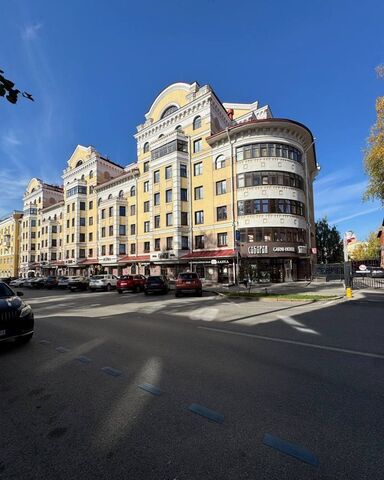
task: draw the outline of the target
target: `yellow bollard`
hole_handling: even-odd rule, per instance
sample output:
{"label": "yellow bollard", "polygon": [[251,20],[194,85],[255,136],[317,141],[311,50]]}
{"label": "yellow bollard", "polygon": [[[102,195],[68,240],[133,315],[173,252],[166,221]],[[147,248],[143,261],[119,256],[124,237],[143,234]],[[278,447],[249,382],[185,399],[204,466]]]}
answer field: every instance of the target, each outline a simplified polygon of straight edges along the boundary
{"label": "yellow bollard", "polygon": [[346,290],[346,298],[350,298],[354,297],[352,295],[352,289],[349,287],[347,287]]}

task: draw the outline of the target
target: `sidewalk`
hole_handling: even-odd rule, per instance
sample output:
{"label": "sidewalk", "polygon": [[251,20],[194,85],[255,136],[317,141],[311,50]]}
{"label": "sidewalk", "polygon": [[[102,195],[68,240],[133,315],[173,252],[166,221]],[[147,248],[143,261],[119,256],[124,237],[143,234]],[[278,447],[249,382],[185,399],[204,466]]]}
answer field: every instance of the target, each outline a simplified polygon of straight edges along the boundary
{"label": "sidewalk", "polygon": [[234,286],[236,285],[228,286],[218,284],[214,285],[209,283],[203,284],[203,290],[207,292],[223,293],[228,292],[247,292],[274,293],[289,294],[287,293],[296,294],[312,294],[327,295],[344,296],[345,291],[343,282],[338,281],[330,282],[311,282],[302,281],[298,282],[294,282],[279,284],[253,284],[250,289],[245,287],[244,285]]}

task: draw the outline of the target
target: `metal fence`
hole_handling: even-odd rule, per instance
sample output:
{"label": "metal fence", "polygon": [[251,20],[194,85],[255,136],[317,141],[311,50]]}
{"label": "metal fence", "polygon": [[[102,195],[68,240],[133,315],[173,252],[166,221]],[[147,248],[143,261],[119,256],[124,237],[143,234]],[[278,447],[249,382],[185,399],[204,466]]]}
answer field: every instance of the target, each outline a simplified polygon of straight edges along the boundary
{"label": "metal fence", "polygon": [[314,266],[313,275],[314,278],[322,279],[326,281],[339,280],[341,281],[344,280],[344,267],[343,263],[335,263],[331,264],[317,264]]}

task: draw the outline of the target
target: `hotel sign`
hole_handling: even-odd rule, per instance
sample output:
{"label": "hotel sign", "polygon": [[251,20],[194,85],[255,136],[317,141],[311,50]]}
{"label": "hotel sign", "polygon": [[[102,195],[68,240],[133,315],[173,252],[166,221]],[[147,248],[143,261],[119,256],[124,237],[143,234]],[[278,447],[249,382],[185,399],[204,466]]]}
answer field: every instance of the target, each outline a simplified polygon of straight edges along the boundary
{"label": "hotel sign", "polygon": [[292,257],[296,257],[307,253],[307,246],[298,245],[295,243],[291,243],[273,242],[263,243],[240,243],[240,255],[243,257],[283,257],[287,258]]}

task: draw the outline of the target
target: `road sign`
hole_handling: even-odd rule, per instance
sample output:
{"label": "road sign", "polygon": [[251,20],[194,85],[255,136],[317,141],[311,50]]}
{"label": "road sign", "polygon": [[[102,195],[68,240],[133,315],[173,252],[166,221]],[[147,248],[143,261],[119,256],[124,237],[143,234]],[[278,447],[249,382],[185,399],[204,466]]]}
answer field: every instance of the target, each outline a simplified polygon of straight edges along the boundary
{"label": "road sign", "polygon": [[365,271],[367,270],[367,266],[363,264],[359,266],[359,270],[361,271]]}

